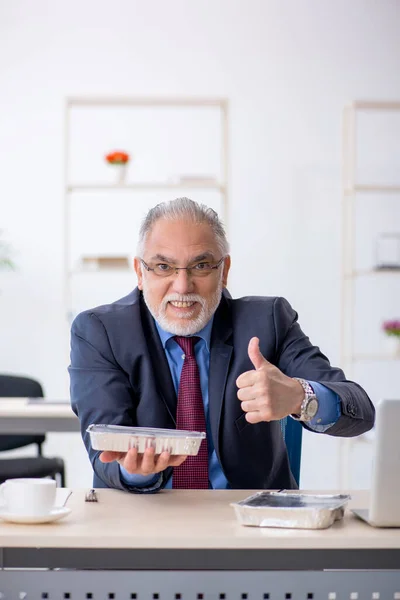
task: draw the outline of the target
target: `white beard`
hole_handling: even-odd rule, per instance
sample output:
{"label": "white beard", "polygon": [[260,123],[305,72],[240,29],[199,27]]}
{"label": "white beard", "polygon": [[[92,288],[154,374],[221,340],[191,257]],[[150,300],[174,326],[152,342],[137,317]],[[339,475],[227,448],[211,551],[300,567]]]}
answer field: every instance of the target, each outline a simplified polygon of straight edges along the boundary
{"label": "white beard", "polygon": [[[153,317],[163,330],[175,335],[184,336],[194,335],[203,329],[208,323],[218,307],[220,302],[223,288],[221,279],[215,292],[208,303],[200,296],[196,294],[179,295],[177,294],[170,294],[163,298],[161,305],[156,307],[151,304],[147,292],[145,283],[143,281],[143,296],[147,307]],[[187,311],[185,315],[172,319],[166,316],[167,304],[172,301],[189,302],[198,302],[201,306],[201,310],[197,317],[190,319],[190,307]],[[188,321],[180,324],[179,319],[184,319]]]}

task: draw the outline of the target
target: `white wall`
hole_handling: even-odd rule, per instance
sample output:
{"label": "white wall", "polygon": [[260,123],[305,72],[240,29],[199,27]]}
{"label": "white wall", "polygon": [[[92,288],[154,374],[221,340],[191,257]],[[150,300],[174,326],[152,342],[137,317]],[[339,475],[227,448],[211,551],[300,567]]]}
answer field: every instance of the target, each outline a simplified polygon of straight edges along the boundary
{"label": "white wall", "polygon": [[[233,259],[231,290],[235,294],[285,295],[299,312],[304,331],[337,363],[339,358],[341,110],[346,103],[355,99],[400,99],[400,26],[398,1],[302,0],[210,0],[202,2],[179,0],[128,1],[80,0],[58,1],[0,0],[0,225],[16,250],[17,273],[0,274],[0,370],[34,375],[43,382],[48,396],[67,397],[68,329],[62,304],[63,216],[63,109],[65,96],[77,95],[222,96],[230,99],[230,210],[229,229]],[[306,434],[303,452],[303,487],[334,488],[338,481],[337,440]],[[68,483],[72,486],[88,486],[90,470],[80,441],[76,435],[48,435],[48,451],[64,455],[68,461]]]}

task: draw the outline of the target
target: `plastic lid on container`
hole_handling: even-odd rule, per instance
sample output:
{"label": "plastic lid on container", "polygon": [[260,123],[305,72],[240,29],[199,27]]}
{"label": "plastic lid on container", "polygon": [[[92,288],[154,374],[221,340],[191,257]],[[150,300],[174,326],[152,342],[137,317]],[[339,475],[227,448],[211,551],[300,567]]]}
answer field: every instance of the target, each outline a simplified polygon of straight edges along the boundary
{"label": "plastic lid on container", "polygon": [[103,434],[106,433],[124,435],[131,435],[156,438],[160,437],[179,438],[188,438],[203,439],[207,436],[205,432],[201,432],[181,430],[174,429],[160,428],[133,427],[117,425],[96,424],[92,424],[85,430],[90,433],[99,433]]}

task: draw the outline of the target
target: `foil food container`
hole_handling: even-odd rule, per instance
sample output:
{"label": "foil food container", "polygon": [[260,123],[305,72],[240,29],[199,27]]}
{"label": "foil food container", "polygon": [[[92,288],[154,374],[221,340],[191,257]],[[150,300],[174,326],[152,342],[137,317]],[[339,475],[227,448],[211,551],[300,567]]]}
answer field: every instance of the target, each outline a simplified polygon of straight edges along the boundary
{"label": "foil food container", "polygon": [[346,505],[351,497],[347,495],[315,495],[290,492],[276,492],[262,491],[236,503],[231,503],[234,509],[239,523],[249,526],[286,528],[307,529],[324,529],[329,527],[337,520],[343,518]]}
{"label": "foil food container", "polygon": [[91,445],[94,450],[108,451],[125,452],[132,448],[136,448],[139,453],[143,453],[146,448],[154,448],[157,455],[164,451],[169,451],[171,455],[180,455],[193,456],[197,455],[201,442],[207,435],[203,432],[198,432],[169,429],[148,428],[98,424],[90,424],[86,431],[90,434]]}

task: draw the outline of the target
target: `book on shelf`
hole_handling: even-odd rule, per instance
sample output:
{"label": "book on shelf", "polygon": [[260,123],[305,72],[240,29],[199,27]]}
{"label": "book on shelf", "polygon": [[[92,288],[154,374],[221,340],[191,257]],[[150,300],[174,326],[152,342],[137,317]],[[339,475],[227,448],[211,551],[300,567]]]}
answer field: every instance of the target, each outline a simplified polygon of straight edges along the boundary
{"label": "book on shelf", "polygon": [[100,270],[104,269],[113,270],[129,269],[131,265],[130,257],[121,255],[119,256],[110,256],[104,255],[102,256],[81,256],[81,265],[84,270]]}

